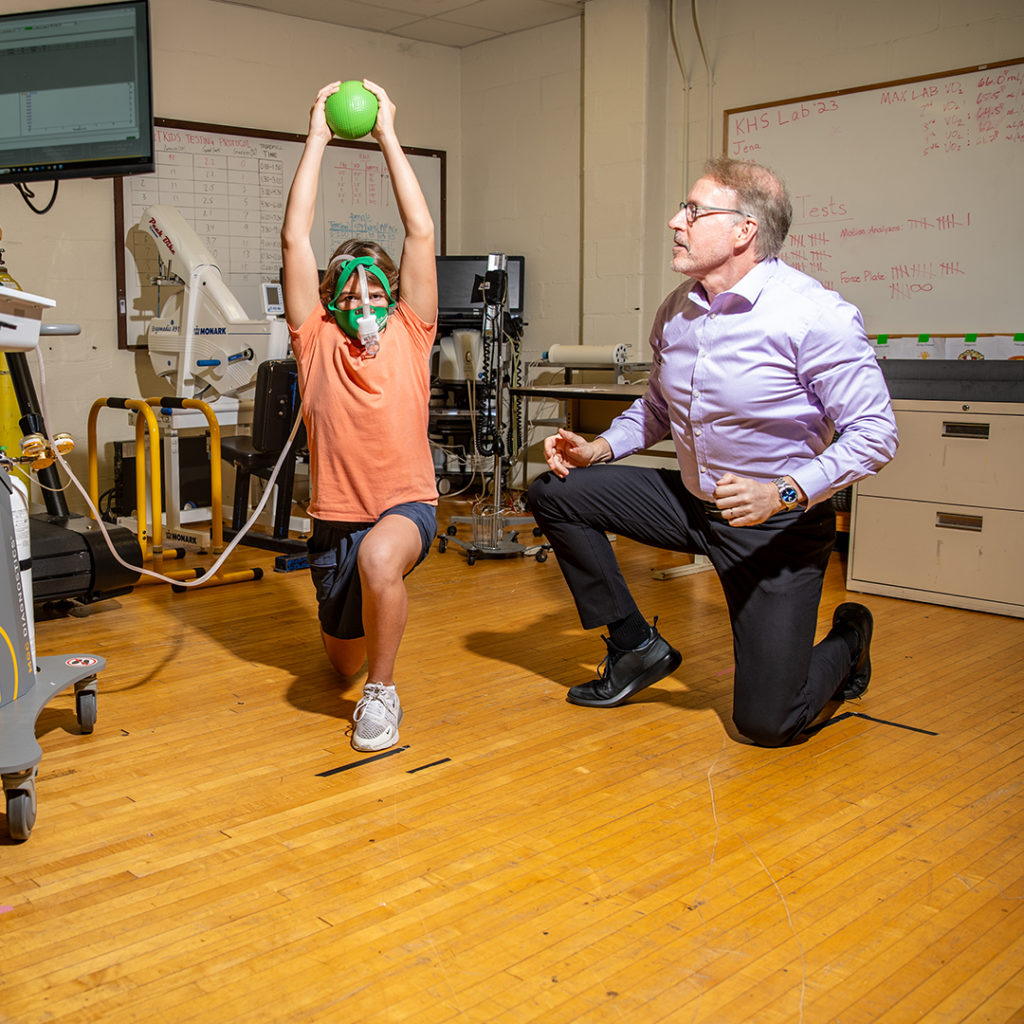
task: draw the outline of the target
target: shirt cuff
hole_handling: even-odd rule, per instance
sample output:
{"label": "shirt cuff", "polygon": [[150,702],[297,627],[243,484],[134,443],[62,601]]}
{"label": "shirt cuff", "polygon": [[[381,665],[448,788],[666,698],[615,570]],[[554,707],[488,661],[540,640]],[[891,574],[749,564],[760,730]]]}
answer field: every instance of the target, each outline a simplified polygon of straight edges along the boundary
{"label": "shirt cuff", "polygon": [[791,471],[786,474],[794,480],[807,497],[807,507],[809,508],[823,500],[832,493],[834,489],[830,482],[818,468],[812,464],[800,468],[798,472]]}
{"label": "shirt cuff", "polygon": [[626,455],[631,454],[629,438],[626,432],[613,423],[606,429],[601,432],[599,436],[603,437],[608,444],[612,452],[612,456],[610,461],[616,461]]}

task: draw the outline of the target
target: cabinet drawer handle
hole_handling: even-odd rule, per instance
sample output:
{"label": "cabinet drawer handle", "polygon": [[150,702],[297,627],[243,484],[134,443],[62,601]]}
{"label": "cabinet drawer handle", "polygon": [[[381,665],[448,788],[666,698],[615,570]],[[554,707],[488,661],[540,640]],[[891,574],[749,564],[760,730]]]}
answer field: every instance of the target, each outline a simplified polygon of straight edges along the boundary
{"label": "cabinet drawer handle", "polygon": [[990,423],[985,422],[979,423],[952,421],[943,421],[942,428],[942,436],[949,438],[964,438],[989,439],[990,433]]}
{"label": "cabinet drawer handle", "polygon": [[978,516],[941,512],[937,512],[935,524],[937,528],[941,528],[981,532],[983,527],[983,516]]}

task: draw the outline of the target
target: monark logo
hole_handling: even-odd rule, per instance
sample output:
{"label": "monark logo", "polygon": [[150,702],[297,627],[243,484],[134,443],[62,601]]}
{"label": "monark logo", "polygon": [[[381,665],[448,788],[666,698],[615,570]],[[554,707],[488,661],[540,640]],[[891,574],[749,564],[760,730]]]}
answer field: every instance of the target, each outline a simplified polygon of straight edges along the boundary
{"label": "monark logo", "polygon": [[203,335],[225,335],[227,332],[225,327],[198,327],[195,332],[196,334]]}

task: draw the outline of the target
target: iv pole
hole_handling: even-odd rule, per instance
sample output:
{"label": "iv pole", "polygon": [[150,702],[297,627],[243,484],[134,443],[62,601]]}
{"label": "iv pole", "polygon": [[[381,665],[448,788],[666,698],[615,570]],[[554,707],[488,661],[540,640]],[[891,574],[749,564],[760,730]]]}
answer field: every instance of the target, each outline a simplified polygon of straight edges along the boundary
{"label": "iv pole", "polygon": [[[513,528],[505,535],[502,528],[533,524],[532,517],[502,517],[502,464],[505,453],[505,403],[507,395],[504,325],[504,314],[507,309],[507,255],[492,252],[488,257],[487,272],[479,286],[484,300],[482,327],[485,352],[489,352],[494,370],[494,425],[492,434],[493,444],[493,499],[490,511],[467,517],[451,517],[447,535],[439,538],[439,551],[443,552],[450,541],[466,550],[469,564],[473,564],[478,557],[489,558],[515,557],[523,554],[527,547],[515,541],[516,533]],[[454,535],[456,522],[472,523],[474,536],[471,542],[459,541]],[[541,545],[535,556],[539,562],[546,559],[546,545]]]}

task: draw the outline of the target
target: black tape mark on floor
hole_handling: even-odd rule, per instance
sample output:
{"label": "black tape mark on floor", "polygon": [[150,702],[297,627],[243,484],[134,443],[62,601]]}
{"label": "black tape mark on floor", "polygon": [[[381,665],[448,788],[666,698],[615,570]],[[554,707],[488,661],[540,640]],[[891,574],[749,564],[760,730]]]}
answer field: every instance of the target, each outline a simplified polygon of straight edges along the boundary
{"label": "black tape mark on floor", "polygon": [[317,773],[317,777],[328,777],[355,768],[368,764],[381,759],[395,755],[409,749],[408,745],[399,747],[353,762],[323,772]]}
{"label": "black tape mark on floor", "polygon": [[937,732],[932,731],[917,727],[873,717],[860,712],[849,711],[829,719],[822,723],[804,730],[804,735],[812,735],[829,726],[852,717],[857,717],[872,722],[926,735],[937,736]]}
{"label": "black tape mark on floor", "polygon": [[451,757],[446,757],[439,760],[408,770],[407,769],[407,774],[413,774],[432,767],[451,761]]}

